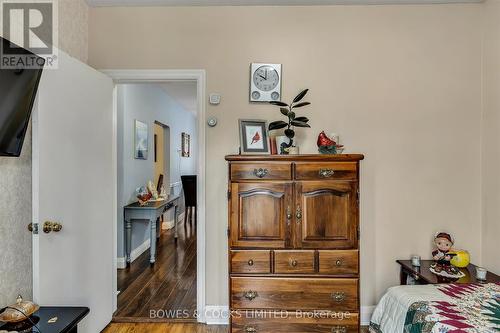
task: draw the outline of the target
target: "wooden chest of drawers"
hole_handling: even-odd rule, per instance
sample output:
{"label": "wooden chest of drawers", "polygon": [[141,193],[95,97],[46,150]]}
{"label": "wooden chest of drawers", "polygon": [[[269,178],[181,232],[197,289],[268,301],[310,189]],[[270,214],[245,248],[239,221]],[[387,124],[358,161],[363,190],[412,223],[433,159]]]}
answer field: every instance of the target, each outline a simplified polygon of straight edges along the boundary
{"label": "wooden chest of drawers", "polygon": [[251,333],[284,332],[313,332],[344,333],[359,332],[359,165],[364,155],[232,155],[225,158],[229,163],[229,183],[228,187],[229,213],[228,235],[229,239],[229,287],[231,316],[231,332]]}

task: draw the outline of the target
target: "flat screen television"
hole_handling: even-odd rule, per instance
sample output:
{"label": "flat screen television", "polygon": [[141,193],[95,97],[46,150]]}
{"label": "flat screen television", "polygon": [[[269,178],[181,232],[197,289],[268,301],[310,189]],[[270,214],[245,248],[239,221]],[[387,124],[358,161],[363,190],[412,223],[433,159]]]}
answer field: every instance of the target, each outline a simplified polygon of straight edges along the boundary
{"label": "flat screen television", "polygon": [[[36,95],[42,72],[42,68],[24,68],[10,69],[0,65],[0,156],[11,156],[15,157],[20,156],[24,140]],[[2,44],[2,50],[7,50],[10,42],[0,36],[0,41]],[[19,53],[30,56],[41,58],[22,48]]]}

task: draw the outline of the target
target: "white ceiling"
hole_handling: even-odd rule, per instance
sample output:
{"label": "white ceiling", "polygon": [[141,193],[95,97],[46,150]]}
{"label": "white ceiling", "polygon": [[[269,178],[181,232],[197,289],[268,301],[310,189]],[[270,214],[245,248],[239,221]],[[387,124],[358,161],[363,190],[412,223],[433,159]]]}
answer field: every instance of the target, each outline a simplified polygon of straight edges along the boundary
{"label": "white ceiling", "polygon": [[169,82],[161,83],[160,85],[170,97],[171,97],[187,111],[193,113],[195,116],[197,112],[197,85],[196,81],[177,81],[173,82]]}
{"label": "white ceiling", "polygon": [[481,2],[484,0],[86,0],[90,6],[227,6],[274,5],[272,6],[285,5],[289,6],[298,5],[341,5],[350,4],[354,5],[359,4],[424,4],[447,3],[474,3]]}

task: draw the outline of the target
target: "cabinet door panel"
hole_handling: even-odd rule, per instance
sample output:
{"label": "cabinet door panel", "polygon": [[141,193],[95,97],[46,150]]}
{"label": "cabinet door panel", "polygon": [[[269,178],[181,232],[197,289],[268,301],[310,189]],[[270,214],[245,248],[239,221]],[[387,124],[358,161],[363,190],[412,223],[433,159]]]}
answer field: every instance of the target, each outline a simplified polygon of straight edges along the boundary
{"label": "cabinet door panel", "polygon": [[233,183],[231,187],[231,246],[235,247],[272,248],[282,248],[286,246],[289,239],[289,234],[287,221],[287,213],[291,207],[292,189],[291,183]]}
{"label": "cabinet door panel", "polygon": [[310,182],[296,182],[296,188],[297,212],[302,215],[301,218],[297,218],[296,239],[296,245],[305,248],[357,248],[357,242],[358,208],[357,197],[357,182],[334,181],[322,182],[312,181]]}

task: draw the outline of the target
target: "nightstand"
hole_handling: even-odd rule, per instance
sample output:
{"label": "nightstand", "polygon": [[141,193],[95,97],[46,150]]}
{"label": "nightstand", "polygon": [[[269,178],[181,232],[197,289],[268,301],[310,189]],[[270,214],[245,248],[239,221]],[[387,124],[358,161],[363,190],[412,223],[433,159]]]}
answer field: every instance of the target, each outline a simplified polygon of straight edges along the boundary
{"label": "nightstand", "polygon": [[401,266],[400,273],[400,285],[406,285],[408,276],[414,278],[418,284],[429,284],[452,283],[479,283],[483,282],[492,283],[500,283],[500,276],[488,271],[486,281],[478,281],[476,278],[476,265],[470,264],[465,268],[458,268],[466,275],[463,277],[455,280],[439,276],[432,273],[429,269],[434,260],[421,260],[421,267],[416,267],[411,264],[411,260],[397,260],[396,262]]}

